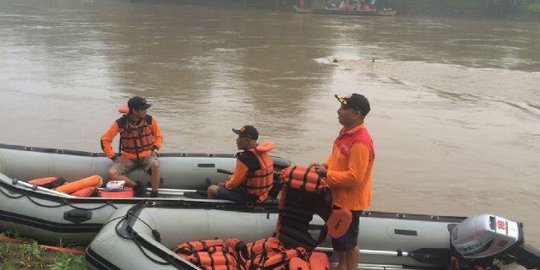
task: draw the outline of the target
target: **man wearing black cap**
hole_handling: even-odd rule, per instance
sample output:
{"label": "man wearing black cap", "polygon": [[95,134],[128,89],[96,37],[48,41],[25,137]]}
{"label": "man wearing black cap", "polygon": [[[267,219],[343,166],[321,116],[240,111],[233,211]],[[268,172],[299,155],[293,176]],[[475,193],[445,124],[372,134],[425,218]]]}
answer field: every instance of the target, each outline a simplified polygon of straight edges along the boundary
{"label": "man wearing black cap", "polygon": [[216,185],[211,185],[207,190],[208,198],[213,199],[222,199],[240,202],[263,202],[267,197],[273,185],[273,159],[266,153],[273,149],[275,145],[271,142],[256,144],[259,134],[256,128],[251,125],[246,125],[239,129],[232,129],[233,132],[238,135],[236,142],[237,148],[244,151],[237,154],[237,160],[234,173],[224,184]]}
{"label": "man wearing black cap", "polygon": [[312,165],[320,176],[324,176],[331,190],[334,208],[345,208],[351,210],[353,217],[351,224],[347,232],[342,237],[332,240],[333,249],[339,254],[339,263],[337,269],[357,270],[360,253],[357,242],[359,230],[359,219],[363,210],[370,207],[371,201],[371,192],[372,172],[375,155],[373,142],[364,124],[364,119],[370,111],[370,104],[365,96],[355,93],[346,97],[335,96],[341,105],[337,112],[339,122],[343,127],[334,142],[332,152],[326,161],[322,164],[314,163]]}
{"label": "man wearing black cap", "polygon": [[[162,144],[163,139],[160,128],[156,120],[151,116],[146,114],[146,110],[151,106],[144,98],[136,96],[129,99],[128,104],[129,112],[125,115],[114,122],[106,132],[101,136],[101,146],[107,157],[115,162],[109,171],[109,180],[121,180],[125,181],[126,185],[133,187],[137,196],[144,195],[144,186],[140,183],[135,181],[124,175],[137,167],[142,167],[150,173],[151,177],[152,197],[157,197],[160,179],[160,168],[158,158],[158,151]],[[120,132],[120,141],[119,146],[121,155],[115,154],[112,145],[113,138]]]}

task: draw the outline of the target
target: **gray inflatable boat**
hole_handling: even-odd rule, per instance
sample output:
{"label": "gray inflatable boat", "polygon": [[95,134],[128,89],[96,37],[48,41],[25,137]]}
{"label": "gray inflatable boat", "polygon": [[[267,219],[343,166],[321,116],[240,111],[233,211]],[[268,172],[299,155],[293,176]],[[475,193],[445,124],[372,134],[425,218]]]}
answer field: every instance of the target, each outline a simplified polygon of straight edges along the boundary
{"label": "gray inflatable boat", "polygon": [[[199,154],[165,153],[160,156],[162,175],[160,190],[160,198],[102,198],[96,197],[78,198],[52,190],[31,185],[26,182],[31,179],[49,176],[62,177],[69,180],[79,179],[92,175],[99,175],[105,180],[112,162],[102,154],[87,152],[0,144],[0,232],[12,232],[46,243],[58,243],[78,245],[85,245],[89,243],[115,210],[123,206],[129,206],[148,201],[175,201],[182,200],[197,201],[206,198],[204,193],[208,184],[224,181],[227,177],[225,172],[234,168],[235,158],[233,154]],[[149,187],[150,177],[141,170],[135,170],[129,176],[144,183]],[[280,169],[290,165],[289,161],[274,156],[276,175]]]}
{"label": "gray inflatable boat", "polygon": [[[223,239],[238,238],[246,242],[269,237],[274,232],[278,215],[277,209],[271,206],[249,207],[241,205],[205,201],[207,202],[150,202],[117,210],[101,231],[86,249],[87,269],[200,269],[171,251],[177,244],[183,242],[219,238]],[[520,224],[494,215],[482,215],[470,218],[375,212],[364,212],[360,220],[360,234],[358,239],[361,250],[360,269],[426,269],[451,269],[452,257],[459,258],[462,265],[497,260],[507,263],[516,262],[530,269],[540,267],[540,252],[524,243]],[[323,220],[315,215],[309,227],[310,234],[317,236],[323,226]],[[330,255],[330,261],[335,264],[336,256],[332,256],[331,244],[326,239],[317,249]]]}

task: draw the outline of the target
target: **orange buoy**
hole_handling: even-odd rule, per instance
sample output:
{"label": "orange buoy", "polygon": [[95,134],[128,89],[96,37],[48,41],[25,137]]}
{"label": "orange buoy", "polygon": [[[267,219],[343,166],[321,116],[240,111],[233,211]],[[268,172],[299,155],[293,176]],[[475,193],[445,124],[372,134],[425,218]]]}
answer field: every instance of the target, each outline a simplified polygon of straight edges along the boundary
{"label": "orange buoy", "polygon": [[51,189],[60,186],[66,182],[65,178],[59,177],[42,177],[44,178],[40,178],[29,180],[28,182],[29,184],[36,185],[42,187]]}
{"label": "orange buoy", "polygon": [[65,184],[57,188],[54,189],[57,191],[62,192],[68,194],[70,194],[81,189],[88,187],[98,187],[102,185],[103,181],[100,175],[94,175],[89,177],[88,177]]}
{"label": "orange buoy", "polygon": [[351,211],[345,208],[338,209],[333,209],[326,223],[328,229],[328,233],[333,239],[337,239],[346,233],[352,221],[352,215]]}
{"label": "orange buoy", "polygon": [[85,187],[78,190],[70,194],[73,196],[80,197],[90,197],[94,194],[97,189],[97,187],[93,186],[89,186],[91,187]]}
{"label": "orange buoy", "polygon": [[129,107],[127,105],[123,105],[118,108],[118,112],[124,114],[128,114],[129,112]]}

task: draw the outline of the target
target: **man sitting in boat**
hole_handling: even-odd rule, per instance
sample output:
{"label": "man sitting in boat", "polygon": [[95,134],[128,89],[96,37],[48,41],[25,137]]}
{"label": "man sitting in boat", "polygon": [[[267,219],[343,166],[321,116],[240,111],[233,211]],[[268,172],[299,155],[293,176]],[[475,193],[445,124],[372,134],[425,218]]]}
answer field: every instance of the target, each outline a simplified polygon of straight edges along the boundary
{"label": "man sitting in boat", "polygon": [[376,0],[363,0],[362,3],[362,10],[365,11],[369,11],[377,9],[375,8]]}
{"label": "man sitting in boat", "polygon": [[218,185],[211,185],[207,190],[207,196],[211,199],[222,199],[240,202],[250,202],[252,203],[265,201],[273,185],[273,159],[266,153],[274,149],[274,144],[270,142],[256,144],[259,134],[256,128],[251,125],[246,125],[239,129],[233,129],[233,132],[238,135],[236,142],[238,149],[243,151],[238,153],[234,174],[232,174],[226,182]]}
{"label": "man sitting in boat", "polygon": [[346,11],[350,10],[351,8],[349,1],[350,0],[342,0],[339,6],[340,9]]}
{"label": "man sitting in boat", "polygon": [[373,141],[364,124],[364,120],[370,109],[370,104],[365,96],[355,93],[346,97],[335,96],[342,105],[337,111],[339,123],[343,126],[334,142],[332,152],[326,161],[322,164],[315,163],[311,164],[320,176],[325,177],[331,191],[333,200],[333,207],[349,209],[352,213],[353,219],[346,233],[337,239],[332,239],[332,246],[339,256],[338,270],[356,270],[360,254],[357,243],[359,231],[359,219],[363,210],[370,207],[371,201],[371,193],[372,171],[375,157]]}
{"label": "man sitting in boat", "polygon": [[[140,196],[144,194],[144,185],[131,179],[125,175],[129,172],[138,167],[142,167],[151,174],[151,197],[157,197],[160,179],[160,168],[158,158],[158,151],[162,144],[163,137],[159,126],[156,120],[151,115],[146,114],[146,110],[151,106],[144,98],[136,96],[129,99],[128,104],[129,112],[114,122],[106,132],[101,136],[101,146],[107,157],[115,162],[109,170],[109,180],[121,180],[125,181],[126,185],[133,187],[136,196]],[[115,154],[112,145],[113,138],[120,132],[120,155]]]}

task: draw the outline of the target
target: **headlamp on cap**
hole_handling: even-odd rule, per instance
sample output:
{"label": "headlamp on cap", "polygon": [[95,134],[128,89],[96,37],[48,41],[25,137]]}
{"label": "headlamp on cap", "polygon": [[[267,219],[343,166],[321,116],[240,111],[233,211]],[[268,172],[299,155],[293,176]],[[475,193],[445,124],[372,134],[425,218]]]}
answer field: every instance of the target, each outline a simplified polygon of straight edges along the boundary
{"label": "headlamp on cap", "polygon": [[370,104],[367,98],[360,94],[354,93],[350,95],[345,97],[341,97],[336,94],[335,96],[338,101],[343,105],[358,111],[364,116],[365,116],[369,113],[370,109]]}

